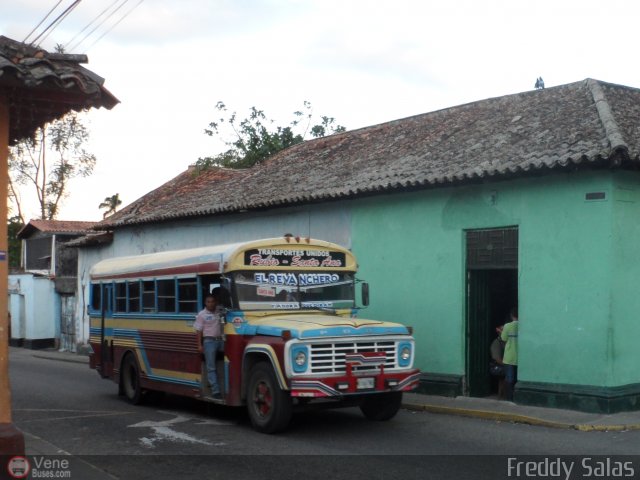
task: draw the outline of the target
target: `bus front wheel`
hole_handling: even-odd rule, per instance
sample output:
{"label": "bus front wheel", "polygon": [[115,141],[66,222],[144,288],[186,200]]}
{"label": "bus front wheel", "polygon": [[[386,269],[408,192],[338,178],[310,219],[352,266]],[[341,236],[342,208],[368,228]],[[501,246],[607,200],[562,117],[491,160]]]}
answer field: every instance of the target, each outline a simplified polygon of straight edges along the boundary
{"label": "bus front wheel", "polygon": [[389,420],[396,415],[400,408],[402,403],[402,392],[385,392],[387,393],[372,394],[364,398],[360,406],[361,411],[367,419],[377,421],[384,421]]}
{"label": "bus front wheel", "polygon": [[263,433],[273,433],[283,430],[289,424],[292,413],[292,401],[290,395],[280,388],[271,365],[265,362],[259,362],[251,369],[249,379],[247,391],[247,404],[249,416],[254,429]]}
{"label": "bus front wheel", "polygon": [[140,375],[137,363],[133,354],[127,354],[123,361],[120,374],[121,378],[120,390],[128,401],[135,405],[142,403],[143,393],[140,383]]}

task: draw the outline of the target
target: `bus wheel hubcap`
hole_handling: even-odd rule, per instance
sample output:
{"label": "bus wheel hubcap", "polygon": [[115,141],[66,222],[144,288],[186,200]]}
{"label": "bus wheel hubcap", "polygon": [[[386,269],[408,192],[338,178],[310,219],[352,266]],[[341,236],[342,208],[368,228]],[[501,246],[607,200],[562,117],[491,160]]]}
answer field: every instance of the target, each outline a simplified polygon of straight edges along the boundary
{"label": "bus wheel hubcap", "polygon": [[266,383],[262,382],[257,385],[255,392],[254,401],[257,412],[263,417],[268,416],[271,410],[272,406],[272,399],[271,392],[269,387]]}

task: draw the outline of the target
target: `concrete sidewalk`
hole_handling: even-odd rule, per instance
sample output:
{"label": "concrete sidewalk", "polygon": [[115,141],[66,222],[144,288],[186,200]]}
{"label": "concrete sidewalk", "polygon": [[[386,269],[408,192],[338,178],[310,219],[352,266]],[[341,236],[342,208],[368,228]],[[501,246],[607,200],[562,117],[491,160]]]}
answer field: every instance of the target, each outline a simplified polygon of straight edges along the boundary
{"label": "concrete sidewalk", "polygon": [[403,396],[403,405],[406,409],[479,418],[496,421],[518,423],[564,429],[574,429],[582,431],[613,431],[640,430],[640,411],[623,412],[612,414],[590,413],[568,410],[522,405],[511,402],[491,398],[457,397],[446,397],[409,393]]}
{"label": "concrete sidewalk", "polygon": [[[623,412],[612,414],[586,413],[577,411],[521,405],[511,402],[488,398],[460,397],[449,397],[411,393],[406,393],[403,398],[403,407],[410,410],[471,417],[497,421],[518,423],[556,428],[573,429],[584,431],[611,431],[640,430],[640,411]],[[70,352],[60,352],[56,350],[33,350],[32,355],[37,358],[88,364],[88,357]]]}

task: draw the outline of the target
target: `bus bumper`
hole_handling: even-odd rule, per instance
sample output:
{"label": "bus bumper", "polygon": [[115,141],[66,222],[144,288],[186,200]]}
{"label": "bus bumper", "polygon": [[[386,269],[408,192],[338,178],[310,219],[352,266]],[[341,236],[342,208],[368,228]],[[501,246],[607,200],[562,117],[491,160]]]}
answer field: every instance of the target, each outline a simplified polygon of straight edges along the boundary
{"label": "bus bumper", "polygon": [[420,372],[417,368],[409,371],[395,372],[386,372],[359,374],[348,373],[344,376],[332,377],[292,377],[290,383],[291,387],[290,392],[292,397],[312,398],[327,397],[340,397],[346,395],[367,394],[396,391],[412,391],[419,385]]}

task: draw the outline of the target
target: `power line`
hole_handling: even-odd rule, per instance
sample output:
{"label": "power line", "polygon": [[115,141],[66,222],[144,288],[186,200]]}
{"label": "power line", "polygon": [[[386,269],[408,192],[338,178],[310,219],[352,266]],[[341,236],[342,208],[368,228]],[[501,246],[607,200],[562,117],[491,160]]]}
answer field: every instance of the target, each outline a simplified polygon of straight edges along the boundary
{"label": "power line", "polygon": [[63,0],[59,0],[56,4],[34,28],[25,38],[22,43],[26,43],[28,39],[42,24],[51,14],[60,4]]}
{"label": "power line", "polygon": [[[130,1],[128,0],[114,0],[111,4],[95,17],[83,28],[64,45],[64,51],[70,51],[77,48],[82,44]],[[71,4],[65,9],[52,21],[31,41],[30,45],[34,45],[37,42],[44,42],[48,37],[71,12],[80,4],[81,0],[73,0]],[[91,44],[88,48],[92,47],[109,33],[135,10],[145,0],[139,0],[134,6],[127,11],[114,23]],[[26,37],[23,42],[24,44],[31,37],[62,3],[62,0],[58,0],[56,4]],[[92,29],[78,41],[75,40],[90,28]]]}
{"label": "power line", "polygon": [[97,16],[80,31],[69,40],[65,45],[65,50],[68,50],[68,46],[79,36],[83,33],[90,27],[99,19],[109,10],[120,0],[115,0]]}
{"label": "power line", "polygon": [[122,21],[145,0],[139,0],[139,2],[132,8],[128,11],[115,23],[88,47],[87,50],[92,47],[106,35],[111,31]]}
{"label": "power line", "polygon": [[42,39],[43,42],[55,28],[68,16],[71,11],[77,7],[81,0],[76,0],[68,7],[51,23],[30,43],[33,45],[48,31],[48,32]]}
{"label": "power line", "polygon": [[116,0],[110,5],[109,10],[114,5],[119,2],[121,3],[115,7],[105,18],[86,34],[81,40],[69,46],[69,50],[75,50],[89,37],[99,28],[121,9],[129,0]]}

